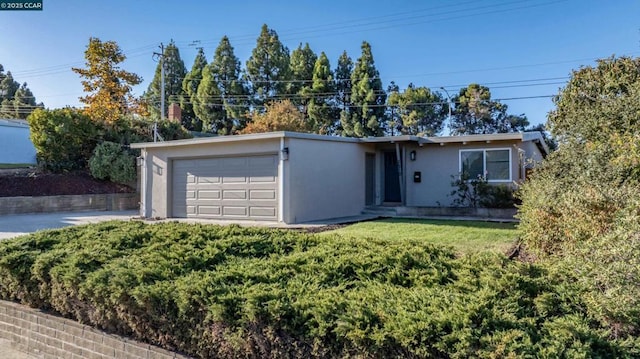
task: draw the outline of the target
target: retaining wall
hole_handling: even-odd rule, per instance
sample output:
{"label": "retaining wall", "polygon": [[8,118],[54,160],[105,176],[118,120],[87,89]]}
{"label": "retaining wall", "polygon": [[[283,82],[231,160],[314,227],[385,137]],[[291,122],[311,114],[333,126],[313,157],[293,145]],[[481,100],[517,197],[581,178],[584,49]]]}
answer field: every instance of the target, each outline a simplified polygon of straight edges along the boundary
{"label": "retaining wall", "polygon": [[25,306],[5,301],[0,301],[0,337],[11,341],[16,349],[26,352],[39,358],[48,359],[66,358],[75,359],[103,359],[110,358],[133,359],[169,359],[173,358],[184,359],[189,359],[188,357],[150,345],[137,342],[99,331],[91,327],[66,319],[47,314]]}
{"label": "retaining wall", "polygon": [[14,197],[0,197],[0,215],[55,212],[94,211],[110,211],[131,210],[139,208],[139,199],[140,195],[137,193],[116,193],[114,194],[67,195],[57,196],[44,196],[30,197],[26,196]]}

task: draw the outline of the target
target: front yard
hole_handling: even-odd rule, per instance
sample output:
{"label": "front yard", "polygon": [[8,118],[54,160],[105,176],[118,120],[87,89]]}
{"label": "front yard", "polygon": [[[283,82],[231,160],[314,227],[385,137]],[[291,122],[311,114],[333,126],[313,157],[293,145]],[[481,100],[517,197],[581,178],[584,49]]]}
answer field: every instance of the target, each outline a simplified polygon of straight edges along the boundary
{"label": "front yard", "polygon": [[466,254],[487,251],[491,252],[504,253],[515,243],[518,233],[515,223],[505,223],[474,221],[428,220],[393,218],[358,223],[335,230],[321,233],[321,235],[339,235],[345,237],[381,239],[388,240],[400,240],[409,239],[418,240],[433,244],[453,247],[456,252]]}

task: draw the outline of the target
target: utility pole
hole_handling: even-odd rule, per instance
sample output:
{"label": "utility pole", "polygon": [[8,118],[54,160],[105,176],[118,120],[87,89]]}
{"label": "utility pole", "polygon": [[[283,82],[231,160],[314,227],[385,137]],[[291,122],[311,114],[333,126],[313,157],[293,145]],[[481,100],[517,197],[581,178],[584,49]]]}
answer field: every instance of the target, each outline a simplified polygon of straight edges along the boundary
{"label": "utility pole", "polygon": [[[165,117],[164,108],[165,110],[165,77],[164,54],[164,47],[161,42],[160,46],[160,53],[154,52],[153,55],[154,59],[158,59],[161,69],[161,94],[160,109],[161,121],[164,121]],[[155,120],[154,127],[154,142],[157,142],[158,138],[162,140],[158,132],[158,124]]]}

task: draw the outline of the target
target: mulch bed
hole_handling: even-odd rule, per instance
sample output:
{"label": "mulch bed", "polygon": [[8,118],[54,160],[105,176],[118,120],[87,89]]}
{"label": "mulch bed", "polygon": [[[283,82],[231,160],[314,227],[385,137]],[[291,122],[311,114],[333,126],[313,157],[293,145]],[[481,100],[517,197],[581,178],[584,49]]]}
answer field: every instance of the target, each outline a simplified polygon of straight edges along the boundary
{"label": "mulch bed", "polygon": [[88,173],[84,172],[76,172],[59,174],[45,173],[30,169],[21,171],[0,171],[0,197],[29,196],[77,195],[88,194],[123,193],[129,193],[136,191],[128,186],[95,179]]}

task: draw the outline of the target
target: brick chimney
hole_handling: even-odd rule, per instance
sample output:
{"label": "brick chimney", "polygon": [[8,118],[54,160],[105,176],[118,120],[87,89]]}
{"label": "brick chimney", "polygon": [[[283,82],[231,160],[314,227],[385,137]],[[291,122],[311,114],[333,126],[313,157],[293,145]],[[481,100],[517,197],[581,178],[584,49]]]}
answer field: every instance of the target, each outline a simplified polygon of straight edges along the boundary
{"label": "brick chimney", "polygon": [[180,106],[176,103],[172,103],[169,107],[168,112],[168,120],[170,121],[174,121],[178,123],[181,123],[181,110]]}

